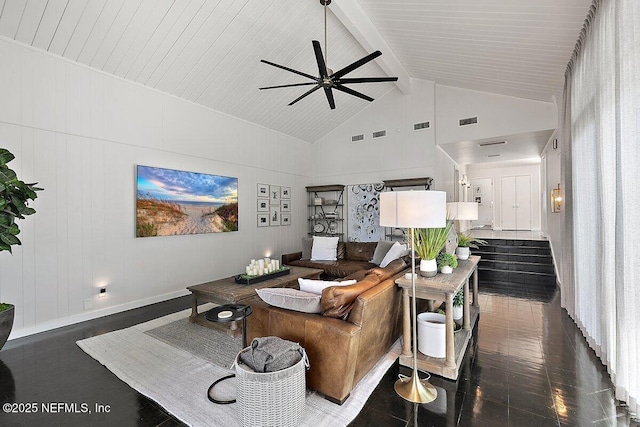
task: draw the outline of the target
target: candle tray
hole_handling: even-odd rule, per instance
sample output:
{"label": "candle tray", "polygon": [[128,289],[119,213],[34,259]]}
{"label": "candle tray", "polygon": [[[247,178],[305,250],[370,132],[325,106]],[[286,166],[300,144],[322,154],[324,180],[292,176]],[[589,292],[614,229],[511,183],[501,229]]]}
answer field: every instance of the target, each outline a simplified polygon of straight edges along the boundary
{"label": "candle tray", "polygon": [[262,275],[258,276],[250,277],[242,277],[245,275],[239,275],[235,276],[235,282],[239,284],[249,285],[261,282],[267,280],[286,275],[290,274],[290,269],[285,267],[285,269]]}

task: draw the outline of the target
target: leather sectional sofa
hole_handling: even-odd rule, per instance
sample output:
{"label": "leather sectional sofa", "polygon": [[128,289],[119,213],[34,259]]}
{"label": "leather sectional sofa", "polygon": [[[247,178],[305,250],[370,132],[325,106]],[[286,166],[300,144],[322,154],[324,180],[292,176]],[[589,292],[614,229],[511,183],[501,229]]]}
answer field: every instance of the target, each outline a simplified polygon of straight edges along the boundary
{"label": "leather sectional sofa", "polygon": [[257,296],[246,302],[253,307],[253,314],[247,318],[247,338],[250,342],[255,337],[274,336],[300,343],[305,348],[311,365],[307,373],[307,387],[323,393],[328,400],[341,404],[347,399],[351,391],[384,354],[388,352],[391,346],[401,334],[401,292],[394,281],[403,275],[410,266],[401,258],[392,262],[385,268],[374,268],[367,270],[359,270],[344,278],[358,280],[355,285],[333,286],[323,289],[321,301],[323,314],[310,314],[269,306]]}
{"label": "leather sectional sofa", "polygon": [[303,259],[303,252],[299,252],[282,255],[282,264],[302,267],[324,269],[323,277],[330,280],[344,277],[362,270],[367,270],[377,266],[369,261],[373,258],[373,256],[378,242],[339,242],[337,249],[337,261],[313,261],[309,259]]}

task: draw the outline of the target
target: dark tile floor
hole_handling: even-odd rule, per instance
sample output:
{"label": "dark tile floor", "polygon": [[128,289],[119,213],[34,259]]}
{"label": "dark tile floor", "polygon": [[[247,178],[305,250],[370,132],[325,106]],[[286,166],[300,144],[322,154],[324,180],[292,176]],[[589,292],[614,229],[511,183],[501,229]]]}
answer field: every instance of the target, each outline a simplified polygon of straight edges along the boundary
{"label": "dark tile floor", "polygon": [[[353,424],[360,426],[638,426],[613,397],[612,385],[604,368],[586,344],[575,325],[559,305],[559,294],[556,288],[533,285],[482,283],[480,295],[481,316],[459,380],[454,382],[434,376],[430,381],[438,388],[439,398],[432,403],[419,405],[406,402],[394,393],[393,384],[399,373],[410,374],[409,370],[396,364],[391,367]],[[0,426],[173,426],[182,424],[153,402],[133,390],[76,346],[75,341],[133,325],[189,307],[191,301],[185,297],[8,342],[0,354],[0,403],[19,402],[24,410],[38,407],[38,413],[7,414],[0,409]],[[76,404],[58,413],[42,414],[42,403]],[[96,414],[96,404],[109,411]],[[84,403],[92,413],[84,413]],[[64,409],[57,405],[48,405],[53,409]]]}

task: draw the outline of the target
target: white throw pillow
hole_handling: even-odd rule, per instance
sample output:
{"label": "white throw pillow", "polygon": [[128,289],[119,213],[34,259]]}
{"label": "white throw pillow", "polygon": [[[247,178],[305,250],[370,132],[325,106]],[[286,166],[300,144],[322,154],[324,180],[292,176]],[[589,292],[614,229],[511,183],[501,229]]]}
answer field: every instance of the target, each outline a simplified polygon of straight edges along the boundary
{"label": "white throw pillow", "polygon": [[321,313],[321,304],[320,306],[321,295],[305,292],[291,288],[264,288],[255,290],[262,300],[268,304],[273,306],[296,311],[308,313]]}
{"label": "white throw pillow", "polygon": [[385,256],[391,248],[397,242],[393,242],[385,240],[380,240],[376,246],[373,257],[370,262],[375,264],[380,265]]}
{"label": "white throw pillow", "polygon": [[327,281],[310,279],[298,278],[298,281],[301,291],[307,292],[315,294],[322,294],[322,290],[327,287],[334,286],[343,286],[355,284],[358,281],[354,280],[348,280],[339,282],[337,281]]}
{"label": "white throw pillow", "polygon": [[399,242],[395,242],[393,246],[389,250],[385,256],[380,264],[380,267],[384,268],[391,262],[396,259],[400,258],[402,256],[406,255],[407,248],[405,244],[400,244]]}
{"label": "white throw pillow", "polygon": [[339,237],[325,237],[313,236],[313,242],[311,256],[311,261],[319,261],[324,260],[329,261],[333,261],[337,260],[337,248]]}

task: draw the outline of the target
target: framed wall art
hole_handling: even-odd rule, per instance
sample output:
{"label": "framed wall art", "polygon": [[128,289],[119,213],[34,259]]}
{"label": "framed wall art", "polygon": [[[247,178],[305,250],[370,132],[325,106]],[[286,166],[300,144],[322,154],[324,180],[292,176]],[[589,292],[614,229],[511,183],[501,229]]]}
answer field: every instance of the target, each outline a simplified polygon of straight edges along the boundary
{"label": "framed wall art", "polygon": [[289,187],[283,187],[285,186],[281,187],[281,199],[290,199],[291,197],[291,188]]}
{"label": "framed wall art", "polygon": [[280,206],[270,206],[269,221],[269,225],[272,226],[278,226],[281,224],[281,220],[280,216],[281,214],[280,210]]}
{"label": "framed wall art", "polygon": [[136,172],[136,237],[144,237],[229,232],[238,230],[238,179],[233,177],[137,165]]}
{"label": "framed wall art", "polygon": [[[257,202],[258,226],[283,226],[290,225],[291,221],[291,187],[257,183]],[[283,219],[283,212],[289,213]]]}
{"label": "framed wall art", "polygon": [[267,213],[265,214],[258,214],[257,217],[257,226],[260,227],[265,227],[269,226],[269,214]]}
{"label": "framed wall art", "polygon": [[269,186],[265,184],[262,184],[258,183],[257,186],[257,197],[260,198],[269,198]]}
{"label": "framed wall art", "polygon": [[279,205],[280,203],[281,196],[280,192],[282,187],[278,186],[270,185],[269,188],[269,193],[270,205]]}

